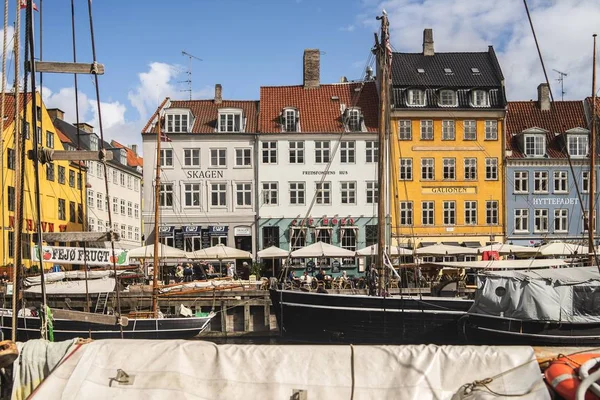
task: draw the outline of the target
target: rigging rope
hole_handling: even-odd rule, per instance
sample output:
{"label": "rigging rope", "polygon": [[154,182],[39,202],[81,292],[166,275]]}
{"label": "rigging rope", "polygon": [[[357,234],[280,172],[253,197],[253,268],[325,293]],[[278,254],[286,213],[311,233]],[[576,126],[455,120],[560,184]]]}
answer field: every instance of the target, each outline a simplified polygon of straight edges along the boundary
{"label": "rigging rope", "polygon": [[[6,78],[7,35],[8,23],[8,18],[9,0],[4,0],[4,13],[3,36],[2,61],[2,80],[0,98],[0,171],[4,171],[4,147],[5,139],[4,128],[5,106]],[[5,196],[2,194],[1,199],[2,215],[1,213],[2,223],[2,245],[3,261],[2,265],[5,266],[7,257],[5,231],[4,223],[5,219]],[[4,193],[5,183],[5,178],[4,173],[2,173],[1,182],[2,193]]]}

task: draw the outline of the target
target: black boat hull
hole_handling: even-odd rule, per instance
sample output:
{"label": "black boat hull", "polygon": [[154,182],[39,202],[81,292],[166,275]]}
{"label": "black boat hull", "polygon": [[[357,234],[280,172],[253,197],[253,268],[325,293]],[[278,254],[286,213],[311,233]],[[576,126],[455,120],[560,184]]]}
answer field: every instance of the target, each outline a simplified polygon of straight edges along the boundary
{"label": "black boat hull", "polygon": [[470,300],[444,298],[386,297],[355,295],[345,295],[285,290],[271,290],[270,294],[281,335],[284,339],[297,342],[340,343],[430,344],[461,344],[461,338],[458,331],[458,320],[465,315],[472,304]]}
{"label": "black boat hull", "polygon": [[[123,338],[130,339],[187,339],[192,338],[206,329],[213,316],[212,314],[206,317],[144,319],[130,319],[128,325],[123,327]],[[121,338],[120,328],[116,325],[91,324],[87,322],[58,319],[53,322],[54,341],[68,340],[79,337],[97,339],[106,339]],[[37,317],[23,317],[18,318],[17,341],[23,341],[40,338],[41,319]],[[7,313],[0,317],[0,328],[5,338],[10,338],[12,333],[11,316]]]}
{"label": "black boat hull", "polygon": [[460,319],[459,326],[463,340],[471,344],[477,344],[500,345],[504,344],[515,345],[546,346],[600,346],[600,323],[581,323],[538,321],[526,321],[503,317],[473,314],[469,314]]}

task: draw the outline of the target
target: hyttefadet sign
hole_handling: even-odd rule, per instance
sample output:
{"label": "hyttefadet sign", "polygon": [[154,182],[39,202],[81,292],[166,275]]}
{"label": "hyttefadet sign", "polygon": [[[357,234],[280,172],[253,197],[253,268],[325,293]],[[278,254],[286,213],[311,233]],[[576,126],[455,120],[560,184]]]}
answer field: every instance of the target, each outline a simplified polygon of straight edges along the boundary
{"label": "hyttefadet sign", "polygon": [[[113,256],[111,249],[101,248],[88,248],[86,249],[75,247],[42,246],[42,257],[44,262],[56,264],[83,264],[86,260],[88,265],[95,266],[110,266],[115,262],[117,266],[129,265],[129,260],[127,251],[122,249],[116,249]],[[32,261],[40,261],[38,247],[37,245],[32,248]]]}

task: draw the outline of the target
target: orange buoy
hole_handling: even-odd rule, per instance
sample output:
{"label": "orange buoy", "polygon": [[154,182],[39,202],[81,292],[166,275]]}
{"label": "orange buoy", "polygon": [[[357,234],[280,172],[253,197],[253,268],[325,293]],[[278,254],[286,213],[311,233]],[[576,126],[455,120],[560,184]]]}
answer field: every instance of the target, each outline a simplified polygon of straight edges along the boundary
{"label": "orange buoy", "polygon": [[[577,390],[581,381],[579,374],[579,369],[582,364],[591,359],[600,357],[600,354],[579,354],[561,357],[551,362],[549,366],[544,373],[546,381],[556,392],[566,400],[575,399]],[[584,400],[600,400],[600,397],[596,396],[592,391],[588,390]]]}

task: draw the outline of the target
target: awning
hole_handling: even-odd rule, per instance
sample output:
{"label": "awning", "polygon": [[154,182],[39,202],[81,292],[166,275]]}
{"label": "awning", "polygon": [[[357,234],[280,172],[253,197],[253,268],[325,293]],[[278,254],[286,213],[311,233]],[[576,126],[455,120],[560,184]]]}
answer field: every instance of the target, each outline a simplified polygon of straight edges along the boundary
{"label": "awning", "polygon": [[466,241],[462,244],[466,247],[473,248],[477,248],[481,247],[481,243],[476,241]]}
{"label": "awning", "polygon": [[358,238],[359,227],[355,226],[342,226],[340,229],[340,240],[345,236],[345,232],[346,230],[350,230],[354,231],[355,237],[355,239],[359,239]]}
{"label": "awning", "polygon": [[216,226],[209,226],[209,235],[214,236],[227,236],[228,234],[228,226],[220,225]]}
{"label": "awning", "polygon": [[442,244],[452,246],[460,246],[460,243],[458,242],[442,242]]}
{"label": "awning", "polygon": [[182,226],[182,232],[184,236],[197,236],[201,235],[201,226],[194,225],[191,225],[187,226]]}
{"label": "awning", "polygon": [[175,228],[174,226],[159,226],[158,228],[159,238],[161,238],[172,237],[174,232]]}
{"label": "awning", "polygon": [[437,244],[437,242],[421,242],[420,245],[421,247],[425,247],[430,246]]}

